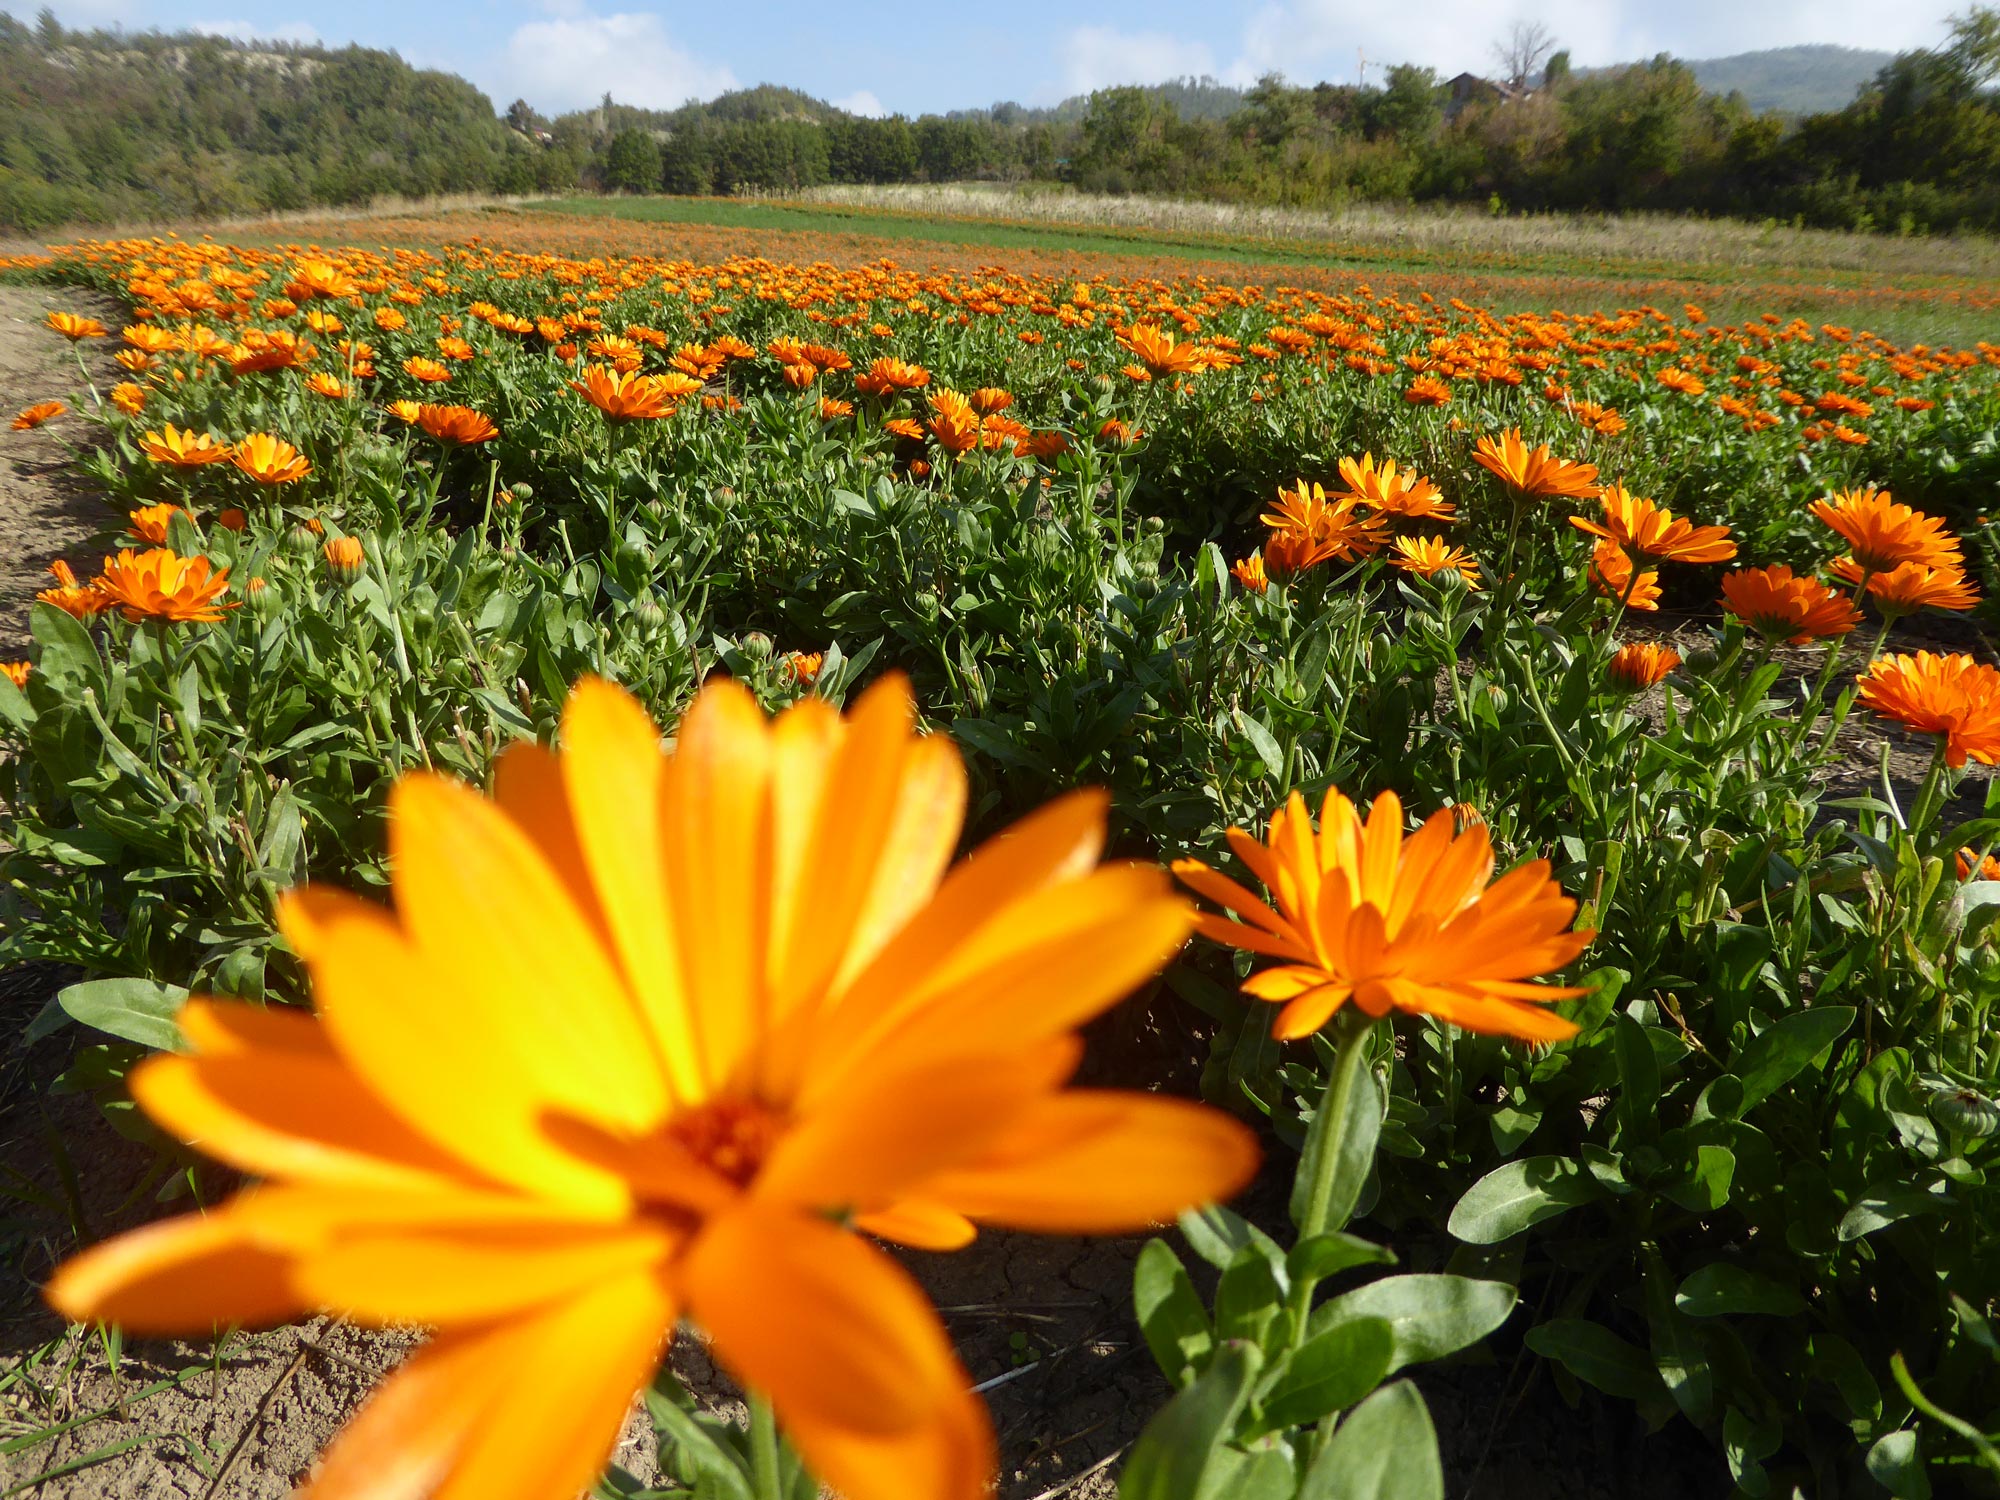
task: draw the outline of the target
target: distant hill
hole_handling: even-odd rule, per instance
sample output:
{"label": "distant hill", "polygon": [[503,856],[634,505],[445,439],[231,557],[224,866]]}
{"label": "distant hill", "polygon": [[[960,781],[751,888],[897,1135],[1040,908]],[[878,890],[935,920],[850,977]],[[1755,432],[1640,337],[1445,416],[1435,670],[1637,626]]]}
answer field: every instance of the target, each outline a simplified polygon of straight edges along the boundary
{"label": "distant hill", "polygon": [[1687,62],[1703,89],[1716,94],[1740,93],[1753,111],[1800,115],[1836,111],[1852,102],[1858,90],[1894,59],[1892,53],[1828,45],[1803,45]]}

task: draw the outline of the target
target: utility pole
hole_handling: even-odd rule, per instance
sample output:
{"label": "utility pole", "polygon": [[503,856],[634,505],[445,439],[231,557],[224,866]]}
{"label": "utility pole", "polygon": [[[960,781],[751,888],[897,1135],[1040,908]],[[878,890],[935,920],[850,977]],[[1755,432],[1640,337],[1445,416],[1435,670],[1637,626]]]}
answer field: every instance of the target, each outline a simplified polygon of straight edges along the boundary
{"label": "utility pole", "polygon": [[1369,63],[1365,56],[1363,47],[1357,46],[1357,88],[1365,88],[1365,71]]}

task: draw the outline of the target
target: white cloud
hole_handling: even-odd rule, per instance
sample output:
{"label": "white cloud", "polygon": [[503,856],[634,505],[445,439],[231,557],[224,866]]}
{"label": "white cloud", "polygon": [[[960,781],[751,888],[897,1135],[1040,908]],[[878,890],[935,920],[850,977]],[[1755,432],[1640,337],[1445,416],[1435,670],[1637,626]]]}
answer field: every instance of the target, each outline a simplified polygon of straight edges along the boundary
{"label": "white cloud", "polygon": [[1062,91],[1064,95],[1086,93],[1115,85],[1155,83],[1182,76],[1211,74],[1217,71],[1214,56],[1208,44],[1158,32],[1123,32],[1107,26],[1086,26],[1070,30],[1060,48],[1064,66]]}
{"label": "white cloud", "polygon": [[323,41],[322,35],[311,25],[303,21],[293,21],[272,25],[241,20],[192,21],[187,29],[199,34],[226,38],[242,42],[280,42],[315,46]]}
{"label": "white cloud", "polygon": [[652,108],[673,108],[694,99],[708,98],[738,85],[728,68],[699,58],[673,41],[659,17],[648,12],[596,15],[582,5],[562,4],[551,19],[523,24],[509,37],[503,67],[509,82],[495,97],[516,94],[547,113],[594,105],[607,90],[617,102]]}
{"label": "white cloud", "polygon": [[871,91],[863,89],[841,98],[830,101],[835,107],[853,115],[869,118],[883,118],[888,113],[877,96]]}

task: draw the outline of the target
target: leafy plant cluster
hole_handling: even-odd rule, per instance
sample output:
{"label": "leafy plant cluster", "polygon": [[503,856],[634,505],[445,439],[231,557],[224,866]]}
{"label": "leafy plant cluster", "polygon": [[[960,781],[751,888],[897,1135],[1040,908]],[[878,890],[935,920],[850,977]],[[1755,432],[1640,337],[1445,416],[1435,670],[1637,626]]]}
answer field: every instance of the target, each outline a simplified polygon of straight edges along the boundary
{"label": "leafy plant cluster", "polygon": [[[1508,859],[1546,858],[1596,934],[1574,1040],[1533,1050],[1417,1019],[1280,1047],[1228,960],[1197,952],[1171,974],[1173,1017],[1207,1037],[1205,1094],[1260,1116],[1301,1155],[1288,1242],[1219,1209],[1182,1227],[1212,1298],[1166,1239],[1139,1259],[1137,1315],[1175,1395],[1131,1457],[1125,1489],[1148,1499],[1434,1493],[1423,1402],[1396,1375],[1511,1326],[1561,1387],[1707,1433],[1749,1496],[1873,1481],[1904,1497],[1961,1482],[1994,1427],[1992,1193],[1996,885],[1976,873],[2000,826],[1955,771],[1854,761],[1863,733],[1848,684],[1865,651],[1822,646],[1802,663],[1713,615],[1713,569],[1669,563],[1668,594],[1697,608],[1679,671],[1645,697],[1618,688],[1605,662],[1639,617],[1588,580],[1589,544],[1548,501],[1524,507],[1470,459],[1473,437],[1518,423],[1704,521],[1730,521],[1746,559],[1809,563],[1833,548],[1804,505],[1831,487],[1891,477],[1907,498],[1964,515],[1990,447],[1991,379],[1979,361],[1919,370],[1904,352],[1803,329],[1755,343],[1788,383],[1816,392],[1850,352],[1861,379],[1926,392],[1923,410],[1880,406],[1881,446],[1803,442],[1799,420],[1755,432],[1651,378],[1658,362],[1700,355],[1725,380],[1744,332],[1632,313],[1616,370],[1577,361],[1521,381],[1455,374],[1442,407],[1407,400],[1410,365],[1467,339],[1552,361],[1553,326],[1359,299],[1324,309],[1328,338],[1380,335],[1384,346],[1133,377],[1114,330],[1177,307],[1211,350],[1246,349],[1308,309],[1211,288],[1063,287],[765,267],[601,266],[485,254],[348,261],[349,293],[278,300],[293,261],[231,251],[158,277],[150,246],[69,257],[61,272],[132,295],[160,326],[305,329],[352,393],[317,395],[297,370],[178,350],[145,371],[139,413],[91,404],[107,444],[84,462],[121,513],[171,502],[166,545],[230,570],[232,611],[217,625],[34,611],[35,664],[0,687],[8,960],[48,958],[88,970],[36,1029],[80,1019],[108,1034],[73,1069],[72,1086],[112,1089],[190,988],[297,1003],[301,975],[269,919],[271,894],[300,879],[382,884],[381,802],[396,773],[424,767],[480,781],[504,742],[549,735],[569,682],[589,671],[630,683],[668,725],[704,674],[727,670],[773,705],[893,666],[970,759],[975,836],[1080,783],[1109,787],[1124,853],[1223,860],[1222,830],[1256,826],[1292,791],[1396,792],[1414,811],[1476,811]],[[1485,588],[1397,569],[1379,552],[1249,584],[1236,565],[1278,483],[1336,481],[1336,460],[1364,448],[1418,465],[1461,509],[1447,535],[1483,560]],[[667,418],[610,423],[576,389],[594,337],[638,327],[643,370],[725,333],[746,343]],[[935,390],[1006,386],[1022,428],[1061,443],[947,446],[929,396],[861,392],[852,373],[887,355],[921,363]],[[165,420],[225,437],[282,432],[311,464],[296,487],[263,484],[227,464],[180,472],[142,456],[145,432]],[[724,1495],[731,1450],[661,1391],[658,1405],[689,1489]],[[452,444],[372,403],[437,398],[439,385],[498,425],[490,442]],[[229,315],[187,309],[188,276],[262,276]],[[803,379],[768,351],[782,339],[836,341],[852,360]],[[1623,431],[1590,431],[1573,414],[1584,396],[1623,399]],[[1404,1490],[1356,1487],[1389,1450],[1413,1454]],[[470,349],[438,383],[410,373],[448,338]],[[1381,1239],[1445,1271],[1390,1272]],[[556,337],[505,330],[499,316],[557,320]],[[335,566],[330,542],[359,541],[360,567]]]}

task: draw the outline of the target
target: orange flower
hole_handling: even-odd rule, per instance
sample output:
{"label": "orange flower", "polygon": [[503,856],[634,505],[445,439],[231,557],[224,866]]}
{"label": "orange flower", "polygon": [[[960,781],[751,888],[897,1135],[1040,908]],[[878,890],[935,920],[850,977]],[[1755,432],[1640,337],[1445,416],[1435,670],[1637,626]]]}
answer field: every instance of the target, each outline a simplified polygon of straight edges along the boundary
{"label": "orange flower", "polygon": [[983,416],[991,416],[1007,410],[1013,403],[1013,395],[1005,389],[994,387],[983,387],[973,391],[968,398],[974,410]]}
{"label": "orange flower", "polygon": [[592,365],[584,368],[582,381],[568,381],[570,388],[581,395],[610,421],[656,420],[672,416],[677,409],[678,395],[666,376],[652,376],[621,372],[603,365]]}
{"label": "orange flower", "polygon": [[443,442],[454,445],[477,445],[497,438],[499,430],[487,417],[473,409],[462,405],[435,405],[425,404],[420,406],[417,421],[424,431]]}
{"label": "orange flower", "polygon": [[423,409],[423,404],[413,400],[400,399],[386,403],[385,409],[402,421],[407,424],[415,424],[419,419]]}
{"label": "orange flower", "polygon": [[885,398],[899,391],[920,388],[928,384],[932,376],[923,367],[885,356],[876,358],[867,371],[855,378],[856,388],[865,394]]}
{"label": "orange flower", "polygon": [[317,298],[344,298],[358,295],[359,288],[339,267],[328,261],[308,259],[295,266],[284,288],[287,297],[299,302]]}
{"label": "orange flower", "polygon": [[10,424],[12,429],[18,431],[34,430],[68,409],[62,401],[51,400],[33,404],[19,411]]}
{"label": "orange flower", "polygon": [[148,459],[174,467],[193,468],[231,459],[232,448],[208,433],[197,434],[190,429],[181,430],[168,423],[161,431],[145,433],[138,441],[138,447]]}
{"label": "orange flower", "polygon": [[67,562],[57,559],[47,570],[56,580],[56,586],[38,592],[35,598],[82,620],[87,620],[112,607],[113,601],[104,594],[95,580],[88,584],[81,584]]}
{"label": "orange flower", "polygon": [[1963,567],[1961,543],[1945,529],[1945,523],[1894,501],[1891,492],[1869,488],[1846,491],[1813,503],[1813,514],[1848,542],[1855,574],[1887,571],[1909,561],[1933,566]]}
{"label": "orange flower", "polygon": [[404,361],[402,367],[406,373],[418,381],[426,383],[443,383],[451,378],[451,371],[440,362],[419,356],[412,356]]}
{"label": "orange flower", "polygon": [[0,661],[0,675],[4,675],[16,688],[25,689],[29,675],[33,669],[32,664],[26,661]]}
{"label": "orange flower", "polygon": [[305,385],[308,390],[315,394],[328,399],[345,399],[353,393],[352,386],[325,372],[315,372],[306,379]]}
{"label": "orange flower", "polygon": [[787,675],[796,682],[807,685],[815,682],[824,664],[824,653],[791,651],[782,660],[782,665]]}
{"label": "orange flower", "polygon": [[1916,732],[1939,734],[1948,766],[1961,768],[1969,757],[1989,766],[2000,760],[2000,672],[1965,654],[1939,655],[1923,652],[1880,656],[1859,678],[1859,702]]}
{"label": "orange flower", "polygon": [[978,444],[980,439],[980,418],[965,397],[952,390],[941,388],[929,394],[928,400],[931,416],[927,424],[929,431],[942,449],[955,455],[963,454]]}
{"label": "orange flower", "polygon": [[1183,943],[1192,915],[1155,868],[1099,864],[1108,799],[1090,791],[1062,798],[948,872],[966,797],[965,771],[948,737],[916,735],[909,690],[893,676],[863,695],[850,718],[810,697],[769,724],[747,691],[729,682],[705,688],[665,754],[655,724],[623,689],[587,679],[569,697],[560,753],[523,741],[499,759],[492,798],[430,773],[404,776],[389,798],[392,906],[313,886],[281,898],[278,924],[312,976],[318,1015],[197,998],[180,1012],[190,1051],[148,1059],[129,1080],[139,1105],[167,1130],[267,1182],[223,1204],[90,1248],[59,1269],[46,1295],[68,1317],[160,1333],[284,1320],[324,1305],[366,1325],[435,1325],[439,1334],[394,1375],[323,1458],[315,1493],[442,1493],[491,1500],[548,1500],[587,1489],[683,1313],[741,1385],[768,1397],[813,1472],[852,1500],[978,1500],[995,1478],[991,1427],[934,1314],[910,1274],[849,1228],[935,1250],[965,1245],[981,1222],[1058,1233],[1130,1232],[1235,1191],[1257,1162],[1251,1132],[1216,1110],[1149,1094],[1063,1088],[1081,1053],[1075,1029],[1155,971]]}
{"label": "orange flower", "polygon": [[238,469],[263,485],[277,485],[296,481],[310,472],[310,463],[290,444],[267,433],[252,433],[243,438],[230,453],[231,460]]}
{"label": "orange flower", "polygon": [[365,551],[360,540],[352,536],[340,536],[327,540],[322,547],[322,553],[330,574],[336,582],[344,586],[350,586],[360,578],[365,564]]}
{"label": "orange flower", "polygon": [[1481,436],[1475,445],[1474,460],[1521,496],[1545,498],[1592,498],[1601,493],[1595,466],[1556,458],[1545,444],[1528,450],[1517,427],[1501,434]]}
{"label": "orange flower", "polygon": [[1176,341],[1156,324],[1140,323],[1116,336],[1118,343],[1130,351],[1151,376],[1197,373],[1207,367],[1203,351],[1193,343]]}
{"label": "orange flower", "polygon": [[46,315],[46,325],[73,343],[86,339],[104,338],[108,336],[108,329],[94,320],[65,312],[51,312]]}
{"label": "orange flower", "polygon": [[1698,396],[1705,392],[1706,386],[1700,379],[1689,373],[1670,366],[1656,372],[1655,379],[1661,385],[1670,390],[1685,394]]}
{"label": "orange flower", "polygon": [[131,534],[155,546],[165,546],[170,521],[175,514],[187,514],[180,506],[170,503],[160,503],[129,512],[129,530]]}
{"label": "orange flower", "polygon": [[1630,692],[1647,689],[1661,681],[1683,663],[1680,655],[1670,647],[1652,643],[1634,642],[1621,646],[1608,662],[1608,678],[1612,686]]}
{"label": "orange flower", "polygon": [[1726,526],[1696,526],[1649,499],[1631,495],[1620,484],[1604,488],[1601,498],[1605,514],[1602,522],[1572,515],[1569,522],[1580,530],[1615,543],[1631,552],[1691,563],[1714,563],[1734,558],[1737,551]]}
{"label": "orange flower", "polygon": [[1659,606],[1660,594],[1657,571],[1642,571],[1634,580],[1632,558],[1615,542],[1601,538],[1593,550],[1589,576],[1600,594],[1617,601],[1623,601],[1627,608],[1647,612],[1656,612]]}
{"label": "orange flower", "polygon": [[247,528],[248,520],[245,510],[235,507],[228,507],[217,513],[216,520],[217,524],[227,530],[238,533],[242,532]]}
{"label": "orange flower", "polygon": [[1419,405],[1440,406],[1452,400],[1450,386],[1443,381],[1429,375],[1418,375],[1404,392],[1403,398],[1408,404]]}
{"label": "orange flower", "polygon": [[1348,798],[1328,789],[1316,833],[1299,792],[1271,817],[1268,838],[1262,844],[1237,827],[1226,832],[1231,849],[1276,899],[1276,910],[1242,885],[1191,859],[1174,862],[1180,881],[1245,921],[1204,914],[1196,930],[1217,942],[1290,961],[1252,975],[1242,988],[1255,998],[1283,1006],[1271,1033],[1283,1041],[1311,1035],[1351,999],[1370,1018],[1396,1011],[1430,1015],[1466,1029],[1542,1042],[1574,1035],[1577,1026],[1546,1008],[1546,1002],[1586,992],[1523,982],[1563,967],[1579,955],[1596,934],[1567,930],[1577,908],[1552,879],[1547,860],[1522,864],[1491,885],[1496,859],[1483,821],[1454,835],[1452,809],[1439,810],[1414,837],[1404,836],[1402,804],[1393,792],[1377,796],[1365,824]]}
{"label": "orange flower", "polygon": [[1766,638],[1796,645],[1851,632],[1863,617],[1852,602],[1810,575],[1796,575],[1783,564],[1762,568],[1744,569],[1725,575],[1722,581],[1723,607]]}
{"label": "orange flower", "polygon": [[1253,552],[1250,556],[1235,563],[1230,571],[1242,587],[1251,592],[1259,594],[1266,592],[1269,580],[1261,552]]}
{"label": "orange flower", "polygon": [[1399,536],[1392,541],[1394,554],[1389,560],[1396,568],[1431,579],[1445,573],[1456,574],[1469,590],[1480,590],[1479,564],[1476,558],[1460,547],[1447,545],[1441,538],[1414,538]]}
{"label": "orange flower", "polygon": [[1341,496],[1360,501],[1374,508],[1379,515],[1445,521],[1452,521],[1455,517],[1453,503],[1444,500],[1433,482],[1410,469],[1399,473],[1394,460],[1384,460],[1378,468],[1371,452],[1358,459],[1344,457],[1338,461],[1338,472],[1348,487]]}
{"label": "orange flower", "polygon": [[851,403],[829,397],[821,397],[818,406],[819,417],[824,421],[832,421],[851,416],[854,409]]}
{"label": "orange flower", "polygon": [[1912,561],[1887,571],[1868,575],[1867,589],[1884,619],[1895,619],[1930,607],[1952,612],[1975,609],[1981,597],[1960,569],[1948,566],[1934,567]]}
{"label": "orange flower", "polygon": [[[1990,854],[1980,857],[1976,851],[1962,848],[1954,855],[1958,877],[1961,881],[1976,878],[1983,881],[2000,880],[2000,857]],[[1976,877],[1974,873],[1974,862],[1976,858],[1978,862]]]}
{"label": "orange flower", "polygon": [[95,585],[129,621],[156,620],[187,623],[217,623],[225,618],[224,611],[238,607],[235,603],[221,604],[217,602],[228,586],[228,568],[212,575],[207,557],[184,558],[162,547],[141,553],[124,548],[115,558],[106,558]]}
{"label": "orange flower", "polygon": [[1273,511],[1264,513],[1259,518],[1276,532],[1291,532],[1308,538],[1321,549],[1317,560],[1332,558],[1347,561],[1373,553],[1388,540],[1387,523],[1379,516],[1361,514],[1356,498],[1329,498],[1321,485],[1300,480],[1294,489],[1279,488],[1279,500]]}

